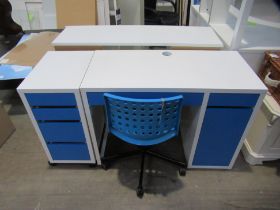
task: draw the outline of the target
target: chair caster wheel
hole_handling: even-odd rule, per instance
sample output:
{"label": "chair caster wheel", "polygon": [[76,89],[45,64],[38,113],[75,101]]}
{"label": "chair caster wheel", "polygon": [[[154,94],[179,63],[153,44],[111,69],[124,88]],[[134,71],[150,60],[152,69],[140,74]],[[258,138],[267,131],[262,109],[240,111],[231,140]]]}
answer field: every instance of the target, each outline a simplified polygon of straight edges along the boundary
{"label": "chair caster wheel", "polygon": [[107,163],[103,162],[102,165],[101,165],[104,170],[108,170],[109,168],[109,163]]}
{"label": "chair caster wheel", "polygon": [[96,164],[89,164],[89,167],[92,168],[96,167]]}
{"label": "chair caster wheel", "polygon": [[56,166],[58,164],[54,163],[51,163],[49,160],[48,162],[49,166]]}
{"label": "chair caster wheel", "polygon": [[136,197],[143,198],[144,192],[143,188],[139,187],[138,187],[136,191],[137,195],[138,196]]}
{"label": "chair caster wheel", "polygon": [[184,168],[180,168],[179,171],[179,175],[182,176],[186,176],[186,169]]}

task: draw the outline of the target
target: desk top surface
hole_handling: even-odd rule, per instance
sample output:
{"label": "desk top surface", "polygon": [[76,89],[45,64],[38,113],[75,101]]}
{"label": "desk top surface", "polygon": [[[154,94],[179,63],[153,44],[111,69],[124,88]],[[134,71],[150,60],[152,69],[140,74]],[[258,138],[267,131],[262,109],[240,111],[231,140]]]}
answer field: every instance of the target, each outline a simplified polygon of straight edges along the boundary
{"label": "desk top surface", "polygon": [[148,91],[146,92],[159,91],[172,92],[176,91],[181,92],[233,92],[258,93],[265,92],[266,88],[254,72],[240,55],[234,51],[171,51],[171,56],[166,56],[162,55],[163,51],[156,50],[152,51],[125,51],[127,50],[115,51],[96,51],[81,85],[81,89],[96,92],[127,92],[134,91],[139,92]]}
{"label": "desk top surface", "polygon": [[222,48],[223,44],[213,30],[209,27],[164,26],[151,26],[139,25],[131,26],[127,25],[119,26],[67,26],[63,32],[51,43],[55,46],[166,46],[189,47],[214,48]]}
{"label": "desk top surface", "polygon": [[58,52],[52,51],[46,53],[46,54],[39,62],[25,80],[21,84],[18,88],[18,90],[30,90],[34,91],[47,90],[79,90],[79,88],[91,59],[95,53],[91,51],[60,51]]}

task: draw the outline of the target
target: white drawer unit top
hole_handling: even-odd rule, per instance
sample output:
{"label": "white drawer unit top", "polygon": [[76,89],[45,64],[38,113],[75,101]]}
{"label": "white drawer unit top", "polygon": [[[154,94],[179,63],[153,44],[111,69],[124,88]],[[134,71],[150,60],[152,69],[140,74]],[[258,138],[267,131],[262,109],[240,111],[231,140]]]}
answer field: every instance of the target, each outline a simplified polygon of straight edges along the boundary
{"label": "white drawer unit top", "polygon": [[24,90],[30,91],[34,90],[39,92],[43,90],[66,90],[64,91],[78,90],[83,79],[84,75],[91,60],[95,52],[89,51],[84,52],[80,51],[62,51],[58,52],[54,51],[51,51],[46,53],[46,54],[35,67],[25,80],[21,84],[18,88],[19,91]]}
{"label": "white drawer unit top", "polygon": [[95,51],[94,59],[90,63],[88,70],[81,85],[81,89],[97,92],[117,91],[124,92],[136,91],[159,92],[169,92],[173,91],[180,92],[225,92],[264,93],[267,89],[254,72],[240,55],[234,51],[159,51],[161,50],[147,51],[128,50],[112,51]]}
{"label": "white drawer unit top", "polygon": [[130,25],[116,26],[67,26],[53,42],[53,46],[166,46],[198,48],[223,48],[223,44],[213,30],[209,27],[197,27],[175,26],[148,26],[140,25],[134,26]]}

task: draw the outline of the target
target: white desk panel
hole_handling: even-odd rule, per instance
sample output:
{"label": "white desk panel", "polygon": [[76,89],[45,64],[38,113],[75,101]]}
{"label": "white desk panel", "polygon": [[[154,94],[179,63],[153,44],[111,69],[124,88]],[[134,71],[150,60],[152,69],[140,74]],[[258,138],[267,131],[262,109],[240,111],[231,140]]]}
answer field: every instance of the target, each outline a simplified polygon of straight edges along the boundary
{"label": "white desk panel", "polygon": [[18,88],[20,90],[34,90],[38,91],[43,90],[78,90],[80,86],[82,80],[87,69],[88,65],[94,54],[95,53],[91,51],[83,52],[75,51],[63,52],[51,51],[46,53],[46,54],[35,67],[25,80],[21,84]]}
{"label": "white desk panel", "polygon": [[53,46],[164,46],[189,47],[212,48],[223,48],[223,44],[213,30],[209,27],[197,27],[175,26],[149,26],[139,25],[131,26],[127,25],[119,26],[107,26],[67,26],[53,42]]}
{"label": "white desk panel", "polygon": [[266,88],[254,72],[240,55],[234,51],[168,51],[173,55],[167,56],[163,56],[161,51],[157,50],[153,51],[129,51],[124,50],[120,51],[96,51],[80,88],[96,92],[118,91],[122,92],[127,91],[136,91],[183,92],[236,92],[259,93],[265,92]]}

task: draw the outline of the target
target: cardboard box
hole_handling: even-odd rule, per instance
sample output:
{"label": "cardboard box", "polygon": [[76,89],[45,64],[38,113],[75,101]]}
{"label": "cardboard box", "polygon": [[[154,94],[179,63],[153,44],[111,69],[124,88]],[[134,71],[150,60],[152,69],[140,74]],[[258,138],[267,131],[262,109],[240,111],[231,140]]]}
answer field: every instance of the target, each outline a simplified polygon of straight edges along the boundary
{"label": "cardboard box", "polygon": [[0,104],[0,148],[3,145],[15,130],[15,128],[8,115],[5,111],[1,103]]}
{"label": "cardboard box", "polygon": [[4,61],[5,59],[5,64],[12,64],[26,66],[30,66],[34,67],[44,55],[47,51],[54,51],[54,47],[51,44],[53,40],[57,37],[59,33],[55,32],[41,32],[30,39],[18,45],[8,52],[3,59]]}
{"label": "cardboard box", "polygon": [[96,25],[97,23],[97,11],[96,0],[56,0],[56,6],[57,28],[60,29],[64,29],[65,26],[76,25]]}

